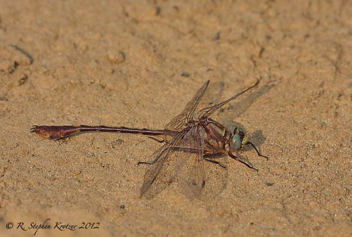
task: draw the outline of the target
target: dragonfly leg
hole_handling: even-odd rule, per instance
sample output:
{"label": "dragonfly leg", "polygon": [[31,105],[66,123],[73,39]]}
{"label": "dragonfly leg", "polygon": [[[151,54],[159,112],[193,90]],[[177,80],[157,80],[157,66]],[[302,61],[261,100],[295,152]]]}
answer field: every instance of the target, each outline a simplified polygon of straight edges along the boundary
{"label": "dragonfly leg", "polygon": [[137,164],[138,165],[142,165],[140,164],[147,165],[153,165],[154,164],[159,160],[160,156],[159,155],[156,159],[150,162],[139,161]]}
{"label": "dragonfly leg", "polygon": [[231,153],[229,151],[228,155],[232,158],[247,166],[249,168],[254,170],[258,172],[259,170],[253,167],[252,165],[245,162],[241,160],[237,157]]}
{"label": "dragonfly leg", "polygon": [[[170,149],[175,150],[176,150],[189,153],[196,153],[200,152],[196,149],[188,148],[174,147]],[[140,161],[136,164],[138,165],[143,164],[148,165],[152,165],[156,163],[159,159],[161,156],[161,155],[159,156],[154,160],[150,162],[146,162]],[[164,152],[165,152],[164,150],[161,154]],[[153,138],[151,137],[150,137],[151,139]]]}
{"label": "dragonfly leg", "polygon": [[136,164],[138,165],[143,164],[148,165],[152,165],[156,163],[162,156],[165,151],[166,153],[166,150],[163,150],[157,157],[156,159],[150,162],[146,162],[140,161]]}
{"label": "dragonfly leg", "polygon": [[164,143],[166,141],[164,139],[160,140],[156,139],[158,138],[152,137],[147,137],[155,141],[160,143]]}
{"label": "dragonfly leg", "polygon": [[265,158],[265,159],[269,160],[270,159],[266,156],[262,155],[261,154],[258,150],[254,145],[253,143],[249,142],[246,143],[250,145],[256,150],[254,151],[256,151],[258,156],[261,157]]}
{"label": "dragonfly leg", "polygon": [[155,164],[158,159],[155,160],[151,162],[146,162],[140,161],[136,164],[138,165],[142,165],[140,164],[147,165],[151,165]]}
{"label": "dragonfly leg", "polygon": [[204,160],[218,165],[223,168],[226,169],[226,166],[223,165],[219,162],[208,158],[204,158]]}
{"label": "dragonfly leg", "polygon": [[159,160],[160,156],[158,157],[154,160],[150,162],[140,161],[136,164],[138,165],[142,165],[140,164],[145,165],[153,165]]}

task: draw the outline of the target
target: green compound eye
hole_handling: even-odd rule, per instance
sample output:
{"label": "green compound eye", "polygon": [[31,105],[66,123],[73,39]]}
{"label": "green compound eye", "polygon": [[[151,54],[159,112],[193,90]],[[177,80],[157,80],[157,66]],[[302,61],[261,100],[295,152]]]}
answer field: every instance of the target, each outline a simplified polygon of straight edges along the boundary
{"label": "green compound eye", "polygon": [[239,127],[237,127],[234,129],[234,133],[231,142],[231,148],[235,150],[238,150],[244,147],[248,141],[248,137],[249,138],[247,133],[243,133],[245,132]]}
{"label": "green compound eye", "polygon": [[240,135],[238,134],[234,134],[232,138],[233,149],[234,148],[236,150],[240,149],[241,145],[242,145]]}

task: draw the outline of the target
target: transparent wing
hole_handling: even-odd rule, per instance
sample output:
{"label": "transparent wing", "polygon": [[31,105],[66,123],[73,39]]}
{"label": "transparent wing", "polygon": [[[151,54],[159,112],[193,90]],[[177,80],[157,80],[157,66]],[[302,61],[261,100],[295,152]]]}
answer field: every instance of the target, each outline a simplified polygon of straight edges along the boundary
{"label": "transparent wing", "polygon": [[141,196],[145,196],[147,198],[151,198],[155,196],[172,183],[175,175],[174,172],[174,168],[167,161],[173,151],[175,146],[179,145],[181,140],[185,133],[180,132],[169,142],[165,144],[154,152],[150,157],[152,162],[156,162],[153,164],[147,164],[148,166],[144,176],[144,181],[141,190]]}
{"label": "transparent wing", "polygon": [[209,107],[204,108],[202,109],[197,112],[197,118],[208,117],[224,105],[240,96],[241,95],[253,88],[259,84],[259,80],[257,80],[257,82],[252,86],[237,94],[227,100],[224,101],[216,105]]}
{"label": "transparent wing", "polygon": [[206,184],[203,190],[199,199],[205,201],[214,200],[214,198],[222,193],[225,189],[227,185],[228,177],[228,156],[226,155],[222,155],[224,156],[213,158],[206,158],[204,161],[204,168],[206,175]]}
{"label": "transparent wing", "polygon": [[188,122],[193,119],[193,116],[196,109],[209,84],[209,79],[197,92],[191,101],[189,101],[183,111],[177,116],[172,119],[165,127],[166,129],[171,130],[179,130],[184,127],[184,125]]}
{"label": "transparent wing", "polygon": [[178,182],[184,193],[189,199],[199,198],[203,189],[205,185],[205,176],[203,154],[204,156],[204,131],[203,127],[199,126],[194,126],[190,131],[186,133],[182,142],[177,157],[176,171]]}

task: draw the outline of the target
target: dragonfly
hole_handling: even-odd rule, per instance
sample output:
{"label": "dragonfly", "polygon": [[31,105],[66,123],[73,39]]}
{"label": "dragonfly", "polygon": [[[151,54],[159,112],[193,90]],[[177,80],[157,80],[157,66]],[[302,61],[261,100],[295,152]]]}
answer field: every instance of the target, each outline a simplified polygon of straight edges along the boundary
{"label": "dragonfly", "polygon": [[[40,126],[34,125],[30,131],[44,138],[52,140],[60,140],[80,133],[97,131],[104,132],[113,132],[139,134],[146,135],[163,144],[150,157],[150,161],[139,161],[138,165],[143,164],[148,166],[145,173],[143,183],[140,192],[141,197],[151,198],[155,196],[175,180],[175,174],[169,174],[169,178],[165,179],[166,173],[176,173],[177,181],[183,192],[190,199],[199,198],[206,185],[206,174],[204,166],[205,161],[219,165],[223,170],[228,168],[216,160],[218,157],[227,156],[235,160],[240,162],[252,170],[259,171],[254,167],[233,154],[243,150],[247,146],[251,146],[256,152],[258,156],[268,160],[269,158],[261,154],[255,145],[249,141],[249,135],[240,127],[235,127],[232,133],[221,124],[209,117],[216,111],[228,103],[255,87],[259,84],[259,79],[251,86],[228,99],[220,103],[197,110],[197,108],[210,82],[208,79],[203,85],[186,105],[182,112],[174,118],[161,130],[130,128],[124,127],[90,126],[83,125],[75,126]],[[176,172],[168,170],[167,165],[165,165],[173,159],[175,159]],[[159,136],[164,136],[163,140],[155,139]]]}

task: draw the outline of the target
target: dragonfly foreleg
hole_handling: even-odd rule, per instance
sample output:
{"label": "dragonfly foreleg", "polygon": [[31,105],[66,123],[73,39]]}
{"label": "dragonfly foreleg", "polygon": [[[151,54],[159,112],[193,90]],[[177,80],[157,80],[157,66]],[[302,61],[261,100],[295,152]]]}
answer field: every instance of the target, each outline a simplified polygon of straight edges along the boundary
{"label": "dragonfly foreleg", "polygon": [[259,170],[253,167],[252,165],[245,162],[240,159],[231,153],[230,152],[228,153],[230,157],[236,160],[245,165],[249,168],[254,170],[258,172]]}
{"label": "dragonfly foreleg", "polygon": [[253,143],[249,142],[246,143],[250,145],[256,150],[254,151],[256,151],[258,156],[261,157],[265,158],[268,160],[270,159],[266,156],[262,155],[261,154],[258,150],[254,145]]}

